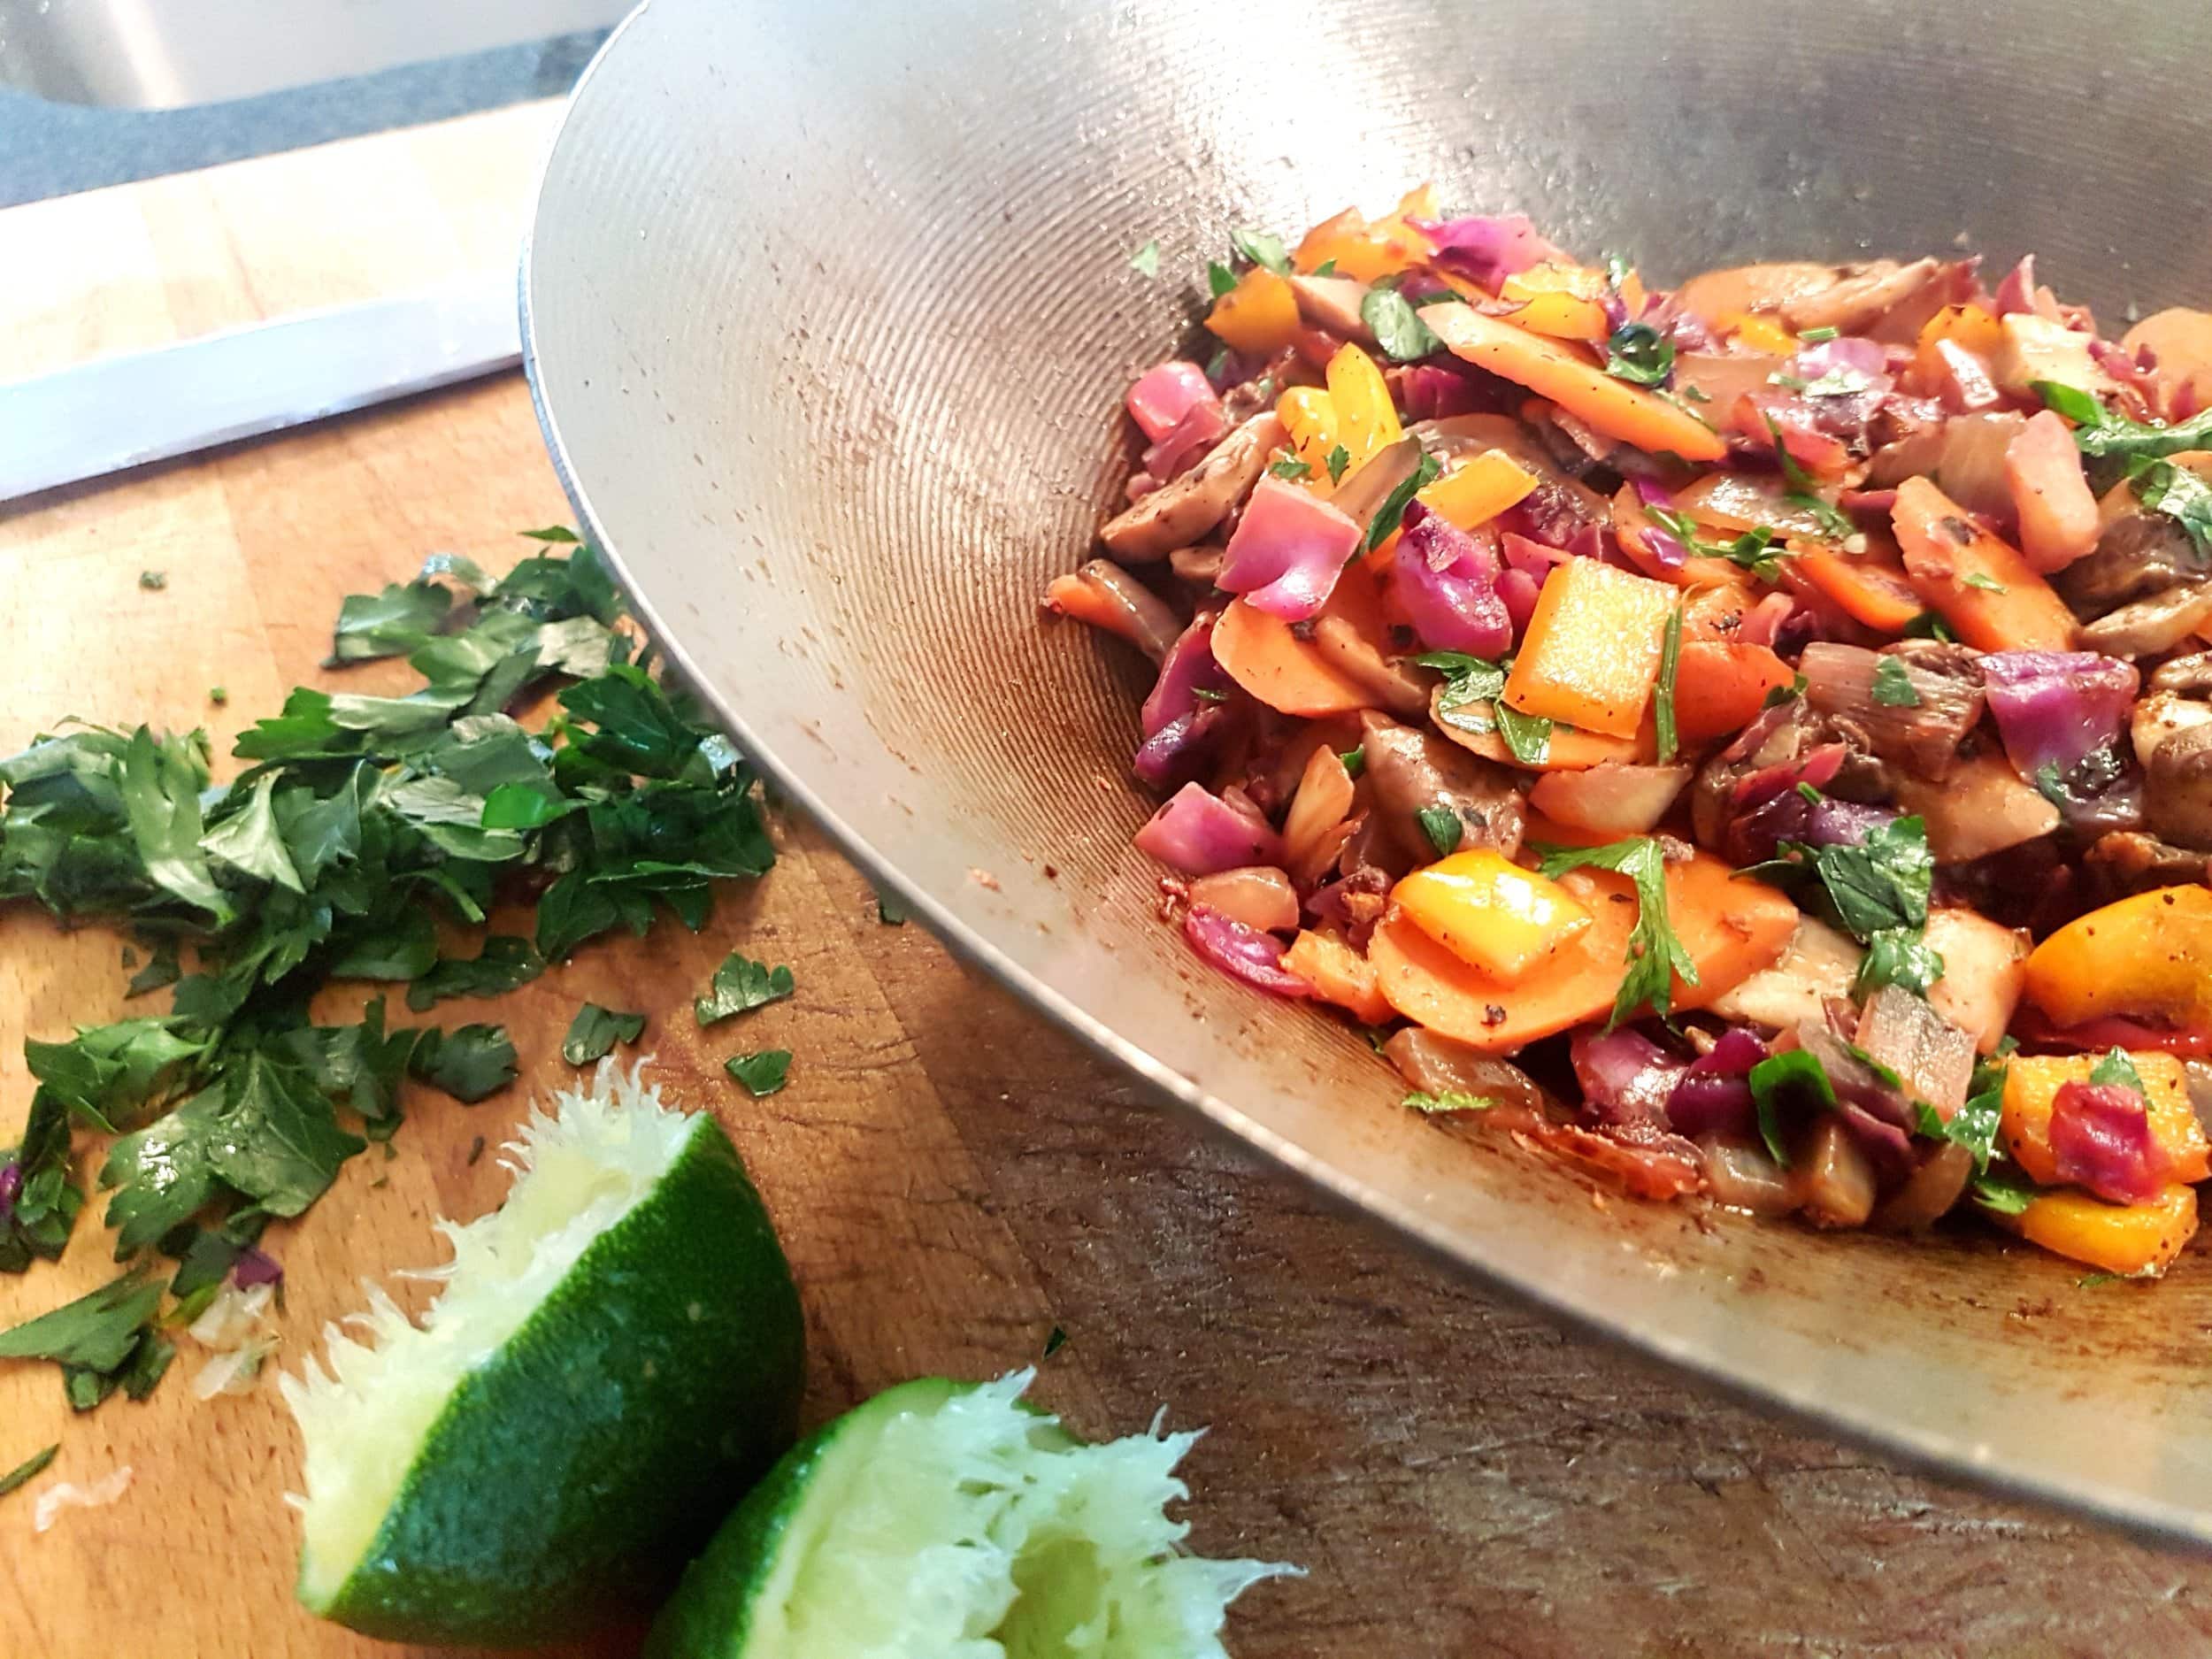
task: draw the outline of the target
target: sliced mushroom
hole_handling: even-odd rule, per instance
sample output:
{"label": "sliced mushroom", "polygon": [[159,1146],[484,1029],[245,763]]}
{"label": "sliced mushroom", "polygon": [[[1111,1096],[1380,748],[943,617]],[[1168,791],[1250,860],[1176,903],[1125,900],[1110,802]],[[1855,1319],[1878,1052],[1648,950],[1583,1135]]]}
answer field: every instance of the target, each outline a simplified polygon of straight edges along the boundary
{"label": "sliced mushroom", "polygon": [[1438,849],[1418,818],[1419,812],[1440,808],[1452,813],[1462,826],[1460,847],[1490,847],[1509,856],[1520,847],[1526,811],[1512,771],[1478,757],[1440,737],[1370,711],[1362,715],[1364,775],[1382,823],[1402,850],[1424,864],[1435,858]]}
{"label": "sliced mushroom", "polygon": [[1874,1211],[1870,1225],[1886,1231],[1913,1231],[1931,1225],[1958,1203],[1974,1171],[1973,1155],[1965,1146],[1947,1140],[1926,1148],[1905,1179]]}
{"label": "sliced mushroom", "polygon": [[1801,1021],[1824,1019],[1828,998],[1847,999],[1864,955],[1860,947],[1847,936],[1809,915],[1801,918],[1784,954],[1772,966],[1750,976],[1711,1002],[1711,1011],[1732,1022],[1753,1024],[1776,1029],[1791,1029]]}
{"label": "sliced mushroom", "polygon": [[2109,900],[2160,887],[2204,882],[2212,879],[2212,858],[2204,851],[2182,848],[2140,832],[2120,831],[2101,835],[2084,855],[2085,872],[2093,879],[2095,891]]}
{"label": "sliced mushroom", "polygon": [[2212,618],[2212,583],[2199,581],[2131,602],[2078,628],[2078,642],[2084,649],[2128,659],[2154,655],[2174,649]]}
{"label": "sliced mushroom", "polygon": [[2122,510],[2103,530],[2093,550],[2054,575],[2053,584],[2078,616],[2093,619],[2131,602],[2206,578],[2207,562],[2196,550],[2186,531],[2170,516],[2130,508]]}
{"label": "sliced mushroom", "polygon": [[1147,495],[1101,528],[1101,538],[1113,556],[1125,562],[1153,561],[1201,540],[1235,509],[1260,477],[1270,453],[1285,441],[1283,424],[1271,411],[1246,420],[1182,476]]}
{"label": "sliced mushroom", "polygon": [[2162,841],[2189,849],[2212,849],[2212,726],[2198,725],[2168,736],[2155,749],[2146,763],[2145,811],[2150,829]]}
{"label": "sliced mushroom", "polygon": [[1225,555],[1225,548],[1214,544],[1202,544],[1199,546],[1176,549],[1167,556],[1171,568],[1176,578],[1202,588],[1210,588],[1219,574]]}
{"label": "sliced mushroom", "polygon": [[1294,274],[1289,280],[1302,316],[1309,324],[1339,336],[1371,346],[1377,342],[1361,311],[1370,290],[1367,284],[1350,278]]}
{"label": "sliced mushroom", "polygon": [[1835,268],[1836,280],[1827,287],[1786,300],[1779,308],[1783,322],[1794,330],[1832,326],[1845,334],[1863,334],[1888,312],[1909,301],[1942,276],[1942,267],[1933,257],[1923,257],[1902,266],[1886,259]]}
{"label": "sliced mushroom", "polygon": [[1071,573],[1056,579],[1047,588],[1046,601],[1052,609],[1130,641],[1156,662],[1162,660],[1185,626],[1164,603],[1127,571],[1109,560],[1093,559]]}
{"label": "sliced mushroom", "polygon": [[1864,1225],[1873,1212],[1877,1189],[1876,1170],[1868,1154],[1854,1139],[1840,1118],[1826,1114],[1815,1119],[1801,1140],[1789,1165],[1793,1193],[1808,1222],[1820,1227],[1855,1227]]}
{"label": "sliced mushroom", "polygon": [[[1709,271],[1691,278],[1675,291],[1676,304],[1716,327],[1741,312],[1774,312],[1838,286],[1844,273],[1837,267],[1806,262],[1762,264]],[[1893,262],[1882,262],[1890,271],[1896,268]]]}
{"label": "sliced mushroom", "polygon": [[1420,672],[1401,660],[1386,657],[1344,617],[1325,615],[1315,620],[1310,642],[1335,669],[1357,683],[1377,706],[1407,718],[1417,717],[1428,705],[1428,690]]}

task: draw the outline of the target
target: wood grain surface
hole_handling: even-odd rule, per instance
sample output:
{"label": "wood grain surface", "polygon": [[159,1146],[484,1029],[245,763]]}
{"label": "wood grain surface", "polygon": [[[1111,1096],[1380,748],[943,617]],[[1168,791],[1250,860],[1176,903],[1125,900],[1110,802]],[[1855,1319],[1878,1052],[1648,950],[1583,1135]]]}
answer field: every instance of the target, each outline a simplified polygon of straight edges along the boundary
{"label": "wood grain surface", "polygon": [[[1301,1561],[1310,1576],[1254,1591],[1231,1622],[1240,1655],[2093,1655],[2212,1652],[2212,1566],[1942,1486],[1736,1408],[1459,1281],[1171,1113],[955,964],[918,928],[882,926],[865,884],[805,825],[784,821],[774,874],[726,898],[707,933],[598,945],[514,996],[449,1016],[505,1019],[523,1056],[523,1081],[473,1110],[419,1094],[388,1162],[373,1149],[303,1222],[272,1234],[289,1272],[280,1360],[295,1367],[324,1321],[359,1303],[358,1279],[436,1260],[433,1216],[473,1217],[496,1202],[507,1179],[488,1156],[535,1091],[565,1079],[558,1038],[579,999],[653,1010],[645,1044],[674,1099],[718,1112],[748,1158],[787,1241],[809,1313],[810,1422],[916,1373],[990,1374],[1037,1362],[1056,1325],[1069,1340],[1042,1367],[1037,1395],[1092,1434],[1139,1429],[1164,1402],[1172,1423],[1215,1425],[1189,1462],[1196,1545]],[[512,377],[0,514],[0,746],[67,717],[209,726],[219,749],[293,684],[315,681],[339,596],[411,573],[428,550],[453,548],[490,565],[523,550],[510,533],[564,515],[523,385]],[[552,111],[540,105],[0,213],[0,375],[21,374],[303,306],[506,268]],[[51,1366],[0,1366],[0,1468],[58,1439],[54,1469],[0,1506],[0,1659],[347,1655],[398,1652],[314,1623],[290,1601],[298,1444],[273,1389],[197,1403],[190,1350],[155,1399],[71,1418]],[[119,1010],[118,939],[0,915],[0,1145],[14,1138],[30,1094],[19,1045]],[[798,996],[747,1021],[743,1044],[795,1050],[792,1086],[765,1102],[742,1099],[718,1070],[735,1037],[695,1030],[684,1004],[733,943],[795,970]],[[0,1282],[0,1325],[54,1304],[110,1271],[96,1212],[65,1263]],[[124,1497],[33,1533],[34,1494],[55,1479],[88,1483],[128,1465]],[[620,1633],[573,1653],[629,1654]]]}

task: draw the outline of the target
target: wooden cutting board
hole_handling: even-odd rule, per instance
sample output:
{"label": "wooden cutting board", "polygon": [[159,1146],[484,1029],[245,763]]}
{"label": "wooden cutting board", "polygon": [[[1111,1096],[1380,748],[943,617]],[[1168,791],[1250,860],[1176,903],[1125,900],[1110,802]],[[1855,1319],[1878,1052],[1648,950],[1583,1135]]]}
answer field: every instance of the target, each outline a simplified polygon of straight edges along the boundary
{"label": "wooden cutting board", "polygon": [[[1174,1423],[1217,1425],[1191,1459],[1197,1545],[1302,1561],[1311,1577],[1256,1590],[1232,1620],[1240,1655],[2196,1652],[2212,1647],[2212,1570],[2039,1514],[1959,1494],[1747,1413],[1471,1289],[1171,1114],[956,965],[920,930],[881,926],[866,886],[803,824],[785,823],[774,874],[726,898],[709,932],[601,944],[511,998],[440,1014],[505,1020],[522,1055],[522,1082],[475,1109],[419,1095],[393,1153],[357,1158],[318,1209],[270,1240],[288,1271],[280,1363],[295,1369],[325,1321],[359,1304],[359,1279],[437,1260],[433,1217],[472,1217],[497,1202],[507,1179],[490,1156],[530,1096],[568,1078],[557,1042],[579,1000],[651,1010],[645,1046],[675,1100],[718,1112],[747,1156],[783,1232],[809,1311],[810,1422],[916,1373],[990,1374],[1038,1362],[1056,1325],[1069,1340],[1042,1367],[1037,1395],[1093,1434],[1139,1429],[1165,1401]],[[524,550],[511,533],[565,515],[522,382],[516,376],[0,513],[0,747],[69,717],[210,728],[219,752],[294,684],[315,682],[340,595],[406,576],[438,548],[495,563]],[[0,212],[0,380],[270,315],[510,268],[533,173],[557,112],[541,104]],[[0,1468],[59,1440],[53,1470],[0,1505],[0,1659],[393,1654],[304,1616],[290,1601],[297,1442],[273,1389],[199,1403],[189,1347],[156,1399],[71,1418],[51,1366],[0,1366]],[[0,914],[0,1146],[13,1140],[30,1095],[19,1045],[119,1011],[119,940]],[[748,1020],[742,1042],[795,1052],[791,1087],[765,1102],[741,1098],[718,1069],[737,1037],[694,1029],[687,1002],[733,943],[795,969],[798,995]],[[95,1212],[64,1263],[0,1281],[0,1325],[58,1303],[111,1272]],[[53,1480],[89,1484],[127,1467],[122,1497],[33,1532],[35,1494]],[[388,689],[388,664],[346,675],[355,689]],[[620,1633],[572,1653],[628,1654]]]}

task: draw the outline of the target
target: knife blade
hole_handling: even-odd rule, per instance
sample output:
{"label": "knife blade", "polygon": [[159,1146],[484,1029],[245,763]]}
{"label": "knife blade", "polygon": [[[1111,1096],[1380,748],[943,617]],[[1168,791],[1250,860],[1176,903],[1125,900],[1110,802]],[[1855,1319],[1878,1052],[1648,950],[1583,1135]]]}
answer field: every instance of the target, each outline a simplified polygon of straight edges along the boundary
{"label": "knife blade", "polygon": [[0,502],[284,429],[514,367],[521,361],[518,313],[512,278],[503,275],[460,287],[305,312],[151,349],[102,358],[0,387]]}

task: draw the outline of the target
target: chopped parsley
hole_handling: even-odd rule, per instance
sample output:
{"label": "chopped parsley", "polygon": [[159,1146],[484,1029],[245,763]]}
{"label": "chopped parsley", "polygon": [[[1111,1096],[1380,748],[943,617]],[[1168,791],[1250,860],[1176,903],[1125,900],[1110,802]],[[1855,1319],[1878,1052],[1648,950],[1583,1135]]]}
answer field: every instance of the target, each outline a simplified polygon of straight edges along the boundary
{"label": "chopped parsley", "polygon": [[1607,340],[1606,373],[1632,385],[1649,388],[1665,385],[1672,373],[1677,351],[1673,342],[1649,324],[1631,320],[1616,328]]}
{"label": "chopped parsley", "polygon": [[1129,259],[1130,266],[1143,277],[1149,279],[1157,278],[1160,264],[1160,245],[1156,238],[1148,240],[1133,252]]}
{"label": "chopped parsley", "polygon": [[1364,748],[1363,744],[1338,753],[1338,757],[1345,768],[1348,778],[1356,780],[1364,770],[1365,763]]}
{"label": "chopped parsley", "polygon": [[2187,534],[2198,559],[2212,558],[2212,487],[2195,472],[2161,458],[2147,462],[2133,472],[2133,486],[2143,507],[2173,518]]}
{"label": "chopped parsley", "polygon": [[641,1034],[648,1020],[645,1013],[613,1011],[588,1001],[580,1006],[565,1034],[562,1048],[563,1058],[571,1065],[580,1066],[606,1056],[617,1044],[634,1044]]}
{"label": "chopped parsley", "polygon": [[910,912],[900,895],[878,888],[875,895],[879,923],[887,926],[903,926],[910,918]]}
{"label": "chopped parsley", "polygon": [[2006,587],[1984,572],[1975,571],[1967,572],[1962,579],[1966,587],[2001,595],[2008,592]]}
{"label": "chopped parsley", "polygon": [[1893,982],[1924,995],[1943,972],[1942,957],[1924,941],[1934,867],[1922,818],[1913,815],[1874,826],[1855,845],[1817,847],[1785,841],[1778,856],[1743,872],[1796,890],[1802,902],[1809,889],[1834,920],[1868,949],[1854,988],[1861,997]]}
{"label": "chopped parsley", "polygon": [[1336,275],[1337,261],[1333,257],[1323,261],[1310,274],[1322,279]]}
{"label": "chopped parsley", "polygon": [[1644,835],[1592,848],[1557,848],[1548,850],[1540,864],[1540,873],[1552,880],[1578,867],[1614,871],[1631,879],[1638,899],[1639,917],[1629,940],[1624,977],[1605,1029],[1611,1030],[1640,1008],[1647,1007],[1662,1018],[1671,1012],[1671,982],[1678,974],[1687,986],[1698,984],[1697,968],[1669,922],[1662,845],[1657,839]]}
{"label": "chopped parsley", "polygon": [[1413,306],[1394,286],[1377,285],[1371,288],[1361,302],[1360,314],[1384,352],[1394,361],[1405,362],[1425,357],[1441,349],[1441,342],[1417,313]]}
{"label": "chopped parsley", "polygon": [[695,1018],[702,1028],[792,995],[795,987],[791,969],[782,964],[772,967],[746,956],[741,951],[733,950],[716,971],[708,994],[695,999]]}
{"label": "chopped parsley", "polygon": [[1333,447],[1324,458],[1333,486],[1340,482],[1350,464],[1351,457],[1344,446],[1339,444]]}
{"label": "chopped parsley", "polygon": [[165,572],[150,569],[141,571],[138,577],[138,585],[142,589],[155,591],[165,589],[168,584]]}
{"label": "chopped parsley", "polygon": [[1872,676],[1870,696],[1874,703],[1886,706],[1912,708],[1921,706],[1924,700],[1915,687],[1902,662],[1894,657],[1885,657],[1879,662]]}
{"label": "chopped parsley", "polygon": [[1684,607],[1678,603],[1671,611],[1663,635],[1663,647],[1655,695],[1655,717],[1658,761],[1663,765],[1671,762],[1679,749],[1676,712],[1676,694],[1684,618]]}
{"label": "chopped parsley", "polygon": [[[1418,664],[1443,672],[1446,681],[1435,702],[1435,715],[1443,723],[1476,734],[1497,733],[1509,753],[1523,765],[1540,766],[1548,757],[1555,723],[1548,718],[1527,715],[1509,706],[1500,699],[1507,680],[1508,667],[1463,653],[1439,651],[1422,654],[1412,659]],[[1477,701],[1490,704],[1488,715],[1456,711]]]}
{"label": "chopped parsley", "polygon": [[1839,329],[1832,326],[1823,326],[1802,331],[1798,336],[1801,342],[1806,343],[1823,343],[1839,338]]}
{"label": "chopped parsley", "polygon": [[1435,1093],[1411,1090],[1404,1095],[1402,1103],[1405,1108],[1430,1115],[1436,1115],[1493,1110],[1499,1102],[1495,1098],[1461,1091],[1446,1090]]}
{"label": "chopped parsley", "polygon": [[[1386,496],[1371,520],[1363,544],[1363,551],[1373,551],[1398,529],[1405,510],[1418,491],[1437,478],[1441,468],[1435,457],[1424,451],[1415,470],[1401,481]],[[1331,457],[1333,480],[1335,475],[1334,456]]]}
{"label": "chopped parsley", "polygon": [[1747,1080],[1753,1094],[1760,1134],[1770,1156],[1778,1165],[1786,1168],[1790,1163],[1783,1119],[1785,1108],[1793,1104],[1832,1109],[1838,1103],[1833,1086],[1819,1059],[1809,1050],[1799,1048],[1770,1056],[1755,1064]]}
{"label": "chopped parsley", "polygon": [[1803,696],[1809,684],[1809,679],[1802,672],[1793,673],[1791,686],[1771,687],[1762,701],[1762,710],[1770,710]]}
{"label": "chopped parsley", "polygon": [[2120,1086],[2146,1097],[2148,1094],[2144,1081],[2127,1052],[2116,1045],[2099,1060],[2090,1074],[2089,1082],[2093,1086]]}
{"label": "chopped parsley", "polygon": [[2016,1216],[2024,1213],[2038,1194],[2038,1188],[2016,1165],[2008,1163],[1993,1165],[1970,1182],[1969,1197],[1979,1206],[1999,1215]]}
{"label": "chopped parsley", "polygon": [[1762,580],[1771,582],[1780,580],[1780,554],[1774,549],[1782,540],[1780,533],[1767,526],[1757,526],[1725,541],[1708,538],[1700,522],[1678,509],[1647,503],[1641,511],[1676,539],[1690,555],[1723,558],[1740,566]]}
{"label": "chopped parsley", "polygon": [[2032,388],[2047,406],[2076,423],[2075,442],[2085,456],[2132,461],[2158,458],[2212,445],[2212,410],[2204,411],[2186,420],[2172,426],[2138,422],[2113,413],[2093,394],[2056,381],[2032,382]]}
{"label": "chopped parsley", "polygon": [[1238,280],[1234,273],[1226,265],[1217,261],[1209,262],[1207,269],[1208,282],[1210,296],[1216,299],[1222,298],[1236,288]]}
{"label": "chopped parsley", "polygon": [[1770,413],[1764,417],[1779,466],[1790,488],[1784,500],[1813,516],[1824,535],[1832,540],[1843,540],[1857,534],[1857,526],[1842,511],[1818,495],[1816,483],[1791,453],[1778,423]]}
{"label": "chopped parsley", "polygon": [[1958,643],[1958,636],[1945,618],[1936,612],[1924,611],[1905,623],[1902,633],[1905,637],[1929,639],[1948,643]]}
{"label": "chopped parsley", "polygon": [[1311,477],[1312,469],[1310,464],[1294,457],[1286,457],[1269,465],[1268,471],[1271,475],[1294,481],[1303,480]]}
{"label": "chopped parsley", "polygon": [[1449,856],[1457,849],[1463,836],[1464,826],[1457,814],[1448,807],[1432,805],[1418,809],[1415,815],[1420,827],[1440,857]]}
{"label": "chopped parsley", "polygon": [[733,1056],[725,1064],[725,1070],[755,1098],[762,1098],[778,1092],[785,1087],[793,1056],[787,1050],[769,1050]]}
{"label": "chopped parsley", "polygon": [[1248,262],[1282,276],[1289,276],[1291,270],[1289,256],[1281,239],[1272,234],[1247,228],[1236,228],[1231,233],[1231,243],[1235,253]]}
{"label": "chopped parsley", "polygon": [[58,1443],[48,1447],[0,1477],[0,1498],[22,1486],[40,1474],[52,1463],[59,1449]]}

